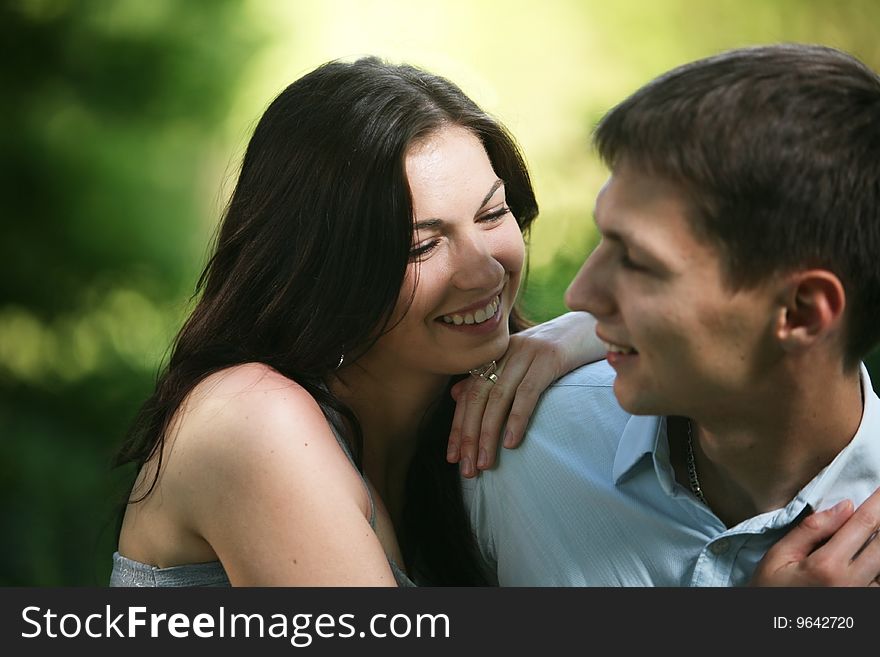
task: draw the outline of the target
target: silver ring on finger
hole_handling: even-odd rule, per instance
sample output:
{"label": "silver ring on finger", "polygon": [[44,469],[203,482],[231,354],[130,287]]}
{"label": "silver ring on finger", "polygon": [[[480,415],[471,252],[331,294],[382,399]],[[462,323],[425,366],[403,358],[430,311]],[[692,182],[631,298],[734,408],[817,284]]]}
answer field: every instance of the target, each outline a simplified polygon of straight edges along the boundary
{"label": "silver ring on finger", "polygon": [[470,370],[471,375],[482,379],[488,381],[494,385],[499,380],[495,373],[497,369],[497,364],[494,359],[487,364]]}

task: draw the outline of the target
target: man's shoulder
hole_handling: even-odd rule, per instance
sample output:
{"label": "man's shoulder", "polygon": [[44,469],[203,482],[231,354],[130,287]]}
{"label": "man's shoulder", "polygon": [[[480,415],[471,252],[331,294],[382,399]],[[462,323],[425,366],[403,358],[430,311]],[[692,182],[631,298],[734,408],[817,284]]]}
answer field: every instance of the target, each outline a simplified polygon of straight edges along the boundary
{"label": "man's shoulder", "polygon": [[620,410],[613,388],[616,374],[612,367],[604,360],[588,364],[574,370],[555,381],[543,394],[536,411],[571,407],[571,412],[579,415],[604,410],[613,411]]}
{"label": "man's shoulder", "polygon": [[532,435],[549,431],[553,433],[573,431],[576,426],[578,433],[592,429],[617,436],[631,416],[620,407],[614,393],[615,372],[605,360],[580,367],[557,380],[543,394],[535,410],[529,430]]}
{"label": "man's shoulder", "polygon": [[561,377],[551,386],[550,390],[555,388],[576,387],[588,387],[613,388],[616,373],[605,359],[582,366]]}
{"label": "man's shoulder", "polygon": [[539,489],[552,480],[557,487],[587,490],[591,481],[606,481],[621,438],[631,417],[618,403],[613,390],[615,372],[604,360],[580,367],[557,380],[544,392],[530,420],[522,445],[514,450],[500,450],[497,467],[482,473],[479,477],[465,483],[465,494],[469,499],[485,495],[490,504],[502,499],[544,498]]}
{"label": "man's shoulder", "polygon": [[[518,529],[520,520],[546,517],[558,511],[557,499],[573,496],[579,500],[596,488],[607,489],[613,462],[622,435],[631,416],[619,406],[613,391],[615,372],[605,361],[581,367],[560,378],[544,392],[531,418],[522,443],[516,450],[499,450],[497,466],[472,479],[463,480],[463,490],[472,521],[482,537],[502,535],[511,528]],[[548,512],[548,504],[556,510]]]}

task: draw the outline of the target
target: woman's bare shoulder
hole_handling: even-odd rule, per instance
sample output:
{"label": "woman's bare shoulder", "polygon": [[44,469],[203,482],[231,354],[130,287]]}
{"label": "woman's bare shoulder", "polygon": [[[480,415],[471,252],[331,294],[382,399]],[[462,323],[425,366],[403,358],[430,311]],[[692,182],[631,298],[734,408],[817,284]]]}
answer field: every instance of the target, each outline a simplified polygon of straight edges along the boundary
{"label": "woman's bare shoulder", "polygon": [[232,403],[239,410],[260,407],[267,409],[294,406],[297,410],[308,412],[312,410],[321,413],[317,403],[304,387],[295,381],[281,374],[271,367],[262,363],[245,363],[223,369],[208,376],[197,385],[187,397],[185,413],[213,412]]}
{"label": "woman's bare shoulder", "polygon": [[261,457],[273,450],[285,448],[298,444],[327,442],[329,446],[336,448],[338,443],[318,403],[303,386],[261,363],[247,363],[222,370],[207,377],[194,388],[182,405],[169,432],[171,451],[196,451],[201,460],[216,452],[219,458],[231,458],[232,463],[255,452]]}
{"label": "woman's bare shoulder", "polygon": [[[264,364],[248,363],[223,370],[206,378],[189,395],[169,433],[166,484],[190,495],[192,506],[202,502],[207,506],[222,504],[227,492],[237,491],[238,495],[267,494],[278,485],[300,487],[294,482],[311,482],[322,486],[343,486],[356,492],[363,486],[316,400],[302,386]],[[327,477],[321,482],[311,475],[317,470],[323,470]]]}
{"label": "woman's bare shoulder", "polygon": [[200,382],[187,399],[169,433],[154,509],[204,542],[223,564],[232,583],[263,584],[349,581],[355,574],[369,581],[387,581],[388,569],[381,546],[369,525],[371,507],[365,483],[342,448],[316,400],[302,386],[264,365],[248,364],[222,370]]}

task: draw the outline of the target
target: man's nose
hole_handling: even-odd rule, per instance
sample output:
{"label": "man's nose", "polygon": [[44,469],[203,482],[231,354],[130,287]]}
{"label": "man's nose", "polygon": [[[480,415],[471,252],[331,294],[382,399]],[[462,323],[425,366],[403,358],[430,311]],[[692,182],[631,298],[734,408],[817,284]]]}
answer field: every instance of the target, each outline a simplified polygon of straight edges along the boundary
{"label": "man's nose", "polygon": [[566,290],[564,298],[566,306],[572,310],[586,311],[598,318],[612,314],[615,307],[611,293],[609,276],[601,244],[593,252],[586,260]]}

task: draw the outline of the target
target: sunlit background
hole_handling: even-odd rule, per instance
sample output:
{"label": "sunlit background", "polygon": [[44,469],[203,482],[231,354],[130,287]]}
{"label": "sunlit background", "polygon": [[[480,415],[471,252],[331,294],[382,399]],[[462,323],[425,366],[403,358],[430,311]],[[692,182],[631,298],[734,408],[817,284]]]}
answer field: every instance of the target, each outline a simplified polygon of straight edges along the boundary
{"label": "sunlit background", "polygon": [[[115,544],[115,504],[129,482],[130,471],[111,471],[109,461],[138,405],[148,393],[171,338],[184,317],[215,226],[253,125],[271,99],[289,83],[326,60],[370,54],[418,65],[451,78],[514,132],[528,157],[542,211],[531,240],[531,273],[524,304],[534,319],[561,313],[563,288],[596,241],[590,221],[592,202],[606,174],[588,147],[590,130],[604,111],[654,75],[683,62],[736,46],[779,41],[819,42],[847,50],[880,69],[880,4],[873,1],[753,0],[543,0],[451,0],[424,2],[417,0],[211,0],[184,2],[165,0],[1,0],[0,5],[0,133],[3,193],[0,220],[0,526],[0,585],[105,585]],[[880,362],[875,356],[871,366],[880,381]]]}

